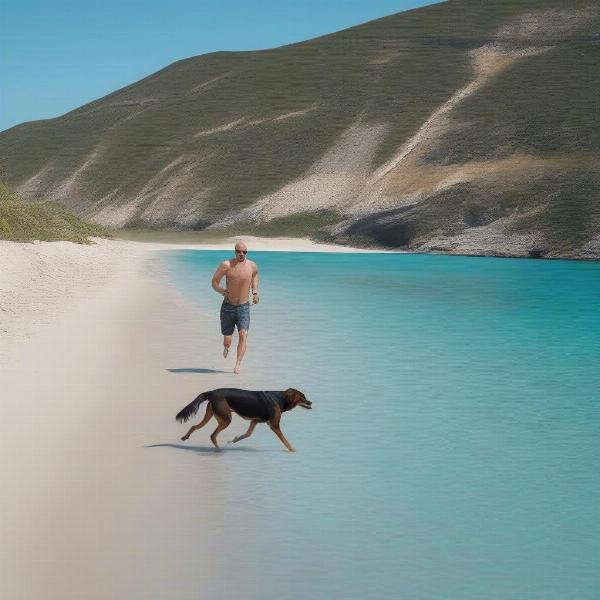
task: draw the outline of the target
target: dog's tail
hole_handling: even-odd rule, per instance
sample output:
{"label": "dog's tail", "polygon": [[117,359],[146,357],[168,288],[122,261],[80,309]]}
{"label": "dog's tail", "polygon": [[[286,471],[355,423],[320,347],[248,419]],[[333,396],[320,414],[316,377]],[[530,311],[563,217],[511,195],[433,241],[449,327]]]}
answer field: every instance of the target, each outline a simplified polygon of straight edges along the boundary
{"label": "dog's tail", "polygon": [[196,397],[196,399],[182,409],[176,416],[176,420],[182,423],[186,422],[189,419],[197,413],[201,404],[208,399],[208,395],[205,391]]}

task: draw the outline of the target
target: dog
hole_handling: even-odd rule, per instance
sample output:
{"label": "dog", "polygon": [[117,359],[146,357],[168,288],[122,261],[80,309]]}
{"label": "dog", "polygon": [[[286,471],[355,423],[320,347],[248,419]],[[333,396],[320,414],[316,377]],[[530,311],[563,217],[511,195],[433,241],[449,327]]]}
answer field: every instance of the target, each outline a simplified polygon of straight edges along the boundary
{"label": "dog", "polygon": [[203,427],[214,416],[219,424],[210,437],[215,449],[220,450],[217,440],[218,434],[231,424],[232,412],[251,422],[249,428],[245,433],[234,438],[230,443],[236,443],[250,436],[257,424],[266,422],[290,452],[295,451],[281,431],[280,426],[281,413],[291,410],[297,406],[307,409],[312,409],[312,402],[306,399],[305,395],[296,389],[290,388],[284,391],[251,391],[233,388],[222,388],[205,392],[199,395],[176,415],[176,420],[183,423],[197,413],[201,404],[207,400],[208,406],[204,417],[200,423],[191,427],[187,433],[180,439],[187,440],[193,432]]}

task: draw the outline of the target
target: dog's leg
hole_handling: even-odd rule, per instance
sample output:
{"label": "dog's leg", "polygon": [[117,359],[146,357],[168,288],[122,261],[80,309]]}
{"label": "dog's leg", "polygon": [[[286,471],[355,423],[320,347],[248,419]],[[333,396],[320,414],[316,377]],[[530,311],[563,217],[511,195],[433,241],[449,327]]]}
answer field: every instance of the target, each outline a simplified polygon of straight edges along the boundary
{"label": "dog's leg", "polygon": [[252,433],[258,422],[259,421],[252,421],[248,429],[245,434],[244,434],[237,436],[232,440],[228,443],[236,443],[242,440],[243,439],[250,437]]}
{"label": "dog's leg", "polygon": [[217,450],[221,450],[217,442],[217,437],[219,433],[227,427],[228,427],[232,419],[230,407],[225,400],[218,400],[213,408],[214,414],[218,422],[218,426],[211,436],[211,440]]}
{"label": "dog's leg", "polygon": [[276,407],[275,413],[269,423],[271,429],[277,436],[291,453],[296,451],[287,440],[281,431],[280,426],[281,411]]}
{"label": "dog's leg", "polygon": [[207,406],[206,412],[204,418],[200,423],[196,425],[191,427],[189,431],[180,439],[184,441],[188,439],[193,432],[201,428],[206,425],[213,415],[213,411],[212,406],[210,401]]}
{"label": "dog's leg", "polygon": [[218,434],[228,426],[231,422],[231,418],[227,421],[217,417],[219,423],[217,427],[211,436],[211,440],[217,450],[221,449],[217,442],[217,438]]}
{"label": "dog's leg", "polygon": [[271,429],[277,436],[291,453],[296,451],[291,445],[285,437],[282,432],[279,426],[271,425]]}

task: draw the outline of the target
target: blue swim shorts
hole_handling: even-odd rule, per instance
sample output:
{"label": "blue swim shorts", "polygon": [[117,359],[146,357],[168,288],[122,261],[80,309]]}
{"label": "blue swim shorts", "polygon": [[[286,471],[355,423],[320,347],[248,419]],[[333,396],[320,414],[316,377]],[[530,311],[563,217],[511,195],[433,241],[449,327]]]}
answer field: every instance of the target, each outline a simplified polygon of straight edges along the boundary
{"label": "blue swim shorts", "polygon": [[244,330],[248,331],[250,323],[250,302],[234,305],[224,300],[220,312],[221,330],[222,334],[228,336],[233,334],[236,324],[239,331]]}

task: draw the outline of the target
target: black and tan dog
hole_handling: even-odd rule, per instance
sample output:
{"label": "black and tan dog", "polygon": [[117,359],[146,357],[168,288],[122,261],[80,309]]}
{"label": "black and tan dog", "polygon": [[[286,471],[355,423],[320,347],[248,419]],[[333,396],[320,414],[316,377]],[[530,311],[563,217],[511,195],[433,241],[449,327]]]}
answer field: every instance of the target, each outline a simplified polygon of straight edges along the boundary
{"label": "black and tan dog", "polygon": [[183,423],[197,413],[200,406],[204,401],[208,401],[207,409],[204,417],[200,423],[192,427],[181,440],[187,440],[192,433],[207,424],[210,419],[214,416],[219,424],[210,437],[215,447],[220,450],[217,441],[217,435],[231,423],[233,411],[244,419],[252,421],[246,433],[234,438],[231,442],[235,443],[250,436],[258,423],[267,422],[272,430],[279,438],[290,452],[295,451],[280,430],[280,421],[282,413],[291,410],[298,405],[310,410],[312,404],[302,392],[292,388],[282,391],[253,391],[231,388],[222,388],[202,393],[192,402],[180,411],[176,416],[176,420]]}

